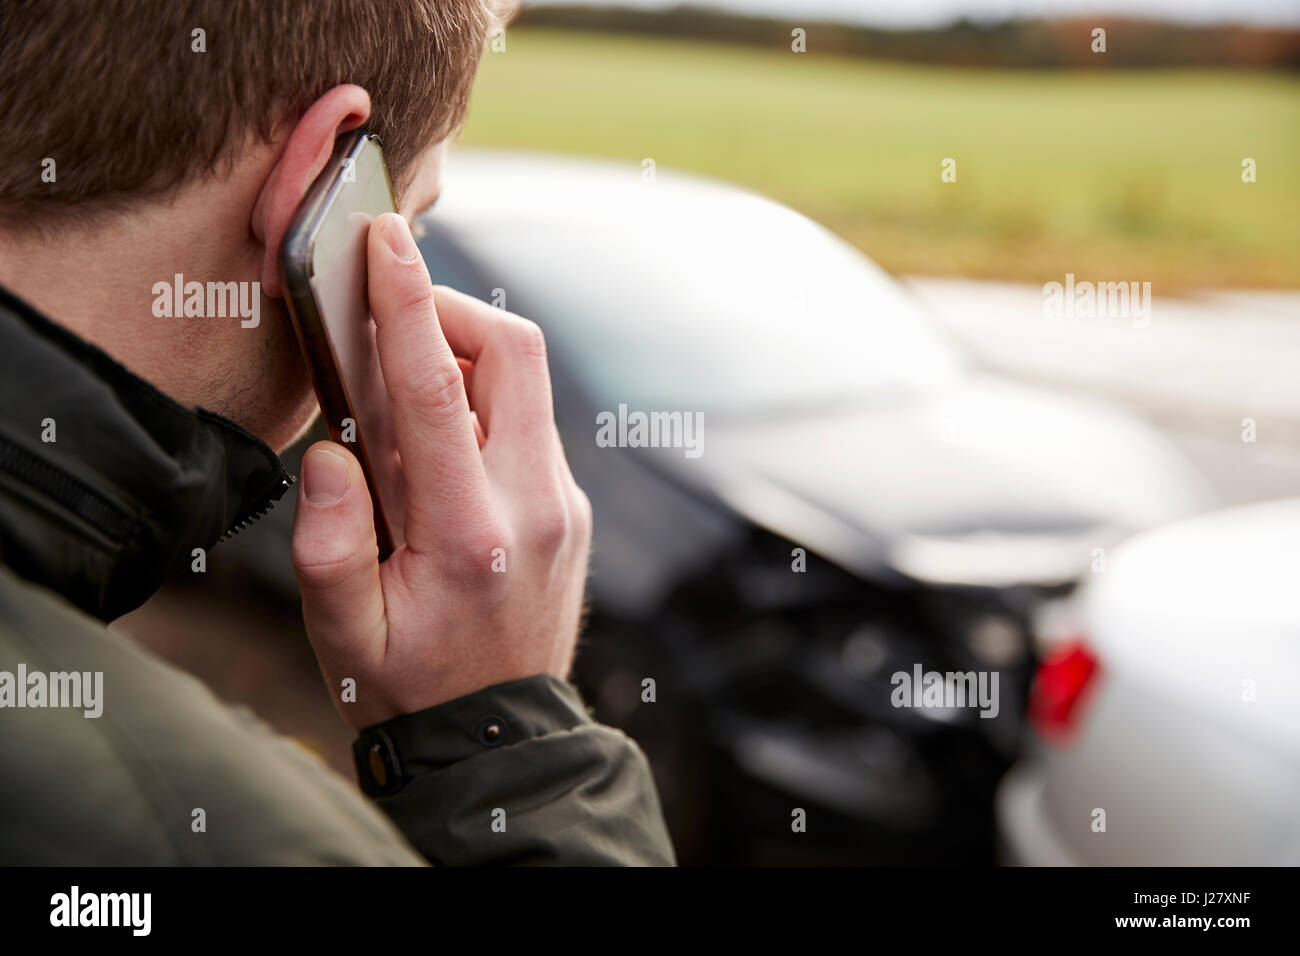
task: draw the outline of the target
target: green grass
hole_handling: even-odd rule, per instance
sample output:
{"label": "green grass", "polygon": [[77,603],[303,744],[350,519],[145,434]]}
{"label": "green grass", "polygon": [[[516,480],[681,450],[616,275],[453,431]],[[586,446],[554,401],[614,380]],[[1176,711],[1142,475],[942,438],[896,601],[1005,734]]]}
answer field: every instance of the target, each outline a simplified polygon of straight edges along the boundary
{"label": "green grass", "polygon": [[[977,71],[902,65],[665,39],[523,29],[510,32],[506,53],[486,53],[464,138],[467,144],[583,153],[695,171],[754,187],[828,225],[894,272],[963,275],[1044,281],[1072,271],[1081,278],[1148,279],[1165,291],[1202,286],[1300,287],[1300,78],[1280,74],[1182,71],[1057,73]],[[1258,183],[1241,183],[1241,160],[1249,155],[1258,162]],[[947,156],[957,161],[957,183],[940,183],[940,162]]]}

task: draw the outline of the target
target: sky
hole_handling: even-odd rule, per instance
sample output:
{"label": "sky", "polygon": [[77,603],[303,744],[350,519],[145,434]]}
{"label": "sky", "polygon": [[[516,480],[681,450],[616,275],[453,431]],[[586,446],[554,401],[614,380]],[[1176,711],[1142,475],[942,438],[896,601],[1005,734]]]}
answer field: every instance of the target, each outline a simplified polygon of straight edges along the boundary
{"label": "sky", "polygon": [[[932,26],[945,24],[964,16],[976,20],[994,20],[1025,16],[1043,17],[1084,14],[1090,12],[1120,14],[1197,23],[1220,22],[1271,25],[1300,26],[1300,0],[900,0],[707,0],[685,0],[691,4],[736,12],[781,17],[831,20],[888,27]],[[620,6],[650,9],[678,6],[684,0],[525,0],[526,6],[542,6],[555,3],[600,6]]]}

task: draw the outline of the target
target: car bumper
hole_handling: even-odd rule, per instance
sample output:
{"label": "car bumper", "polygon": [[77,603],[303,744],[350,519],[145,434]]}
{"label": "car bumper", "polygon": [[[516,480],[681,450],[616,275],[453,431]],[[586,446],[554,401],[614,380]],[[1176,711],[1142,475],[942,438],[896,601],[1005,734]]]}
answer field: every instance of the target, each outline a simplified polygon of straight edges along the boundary
{"label": "car bumper", "polygon": [[1022,761],[1011,768],[999,784],[995,799],[995,813],[997,822],[999,863],[1012,866],[1083,866],[1083,861],[1075,859],[1054,832],[1043,802],[1043,794],[1046,784],[1046,772],[1034,763]]}

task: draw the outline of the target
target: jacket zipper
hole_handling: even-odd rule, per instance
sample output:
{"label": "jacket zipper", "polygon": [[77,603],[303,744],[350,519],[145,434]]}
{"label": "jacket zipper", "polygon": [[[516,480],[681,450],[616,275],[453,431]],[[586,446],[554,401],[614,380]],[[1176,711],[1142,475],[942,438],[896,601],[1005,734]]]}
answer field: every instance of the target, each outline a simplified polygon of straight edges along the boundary
{"label": "jacket zipper", "polygon": [[39,492],[95,528],[99,532],[115,542],[123,542],[135,521],[128,512],[75,476],[0,434],[0,470],[31,489]]}
{"label": "jacket zipper", "polygon": [[[132,516],[117,504],[62,468],[36,455],[0,433],[0,470],[27,487],[44,495],[91,526],[111,540],[121,542],[126,538],[134,522]],[[266,515],[277,501],[268,494],[263,504],[238,520],[224,532],[219,540],[228,540]],[[286,490],[296,482],[295,476],[285,475],[280,481],[280,487]]]}
{"label": "jacket zipper", "polygon": [[[262,505],[238,520],[221,536],[220,541],[227,541],[266,515],[278,501],[280,496],[272,498],[269,494]],[[286,474],[280,480],[281,494],[296,482],[296,476]]]}

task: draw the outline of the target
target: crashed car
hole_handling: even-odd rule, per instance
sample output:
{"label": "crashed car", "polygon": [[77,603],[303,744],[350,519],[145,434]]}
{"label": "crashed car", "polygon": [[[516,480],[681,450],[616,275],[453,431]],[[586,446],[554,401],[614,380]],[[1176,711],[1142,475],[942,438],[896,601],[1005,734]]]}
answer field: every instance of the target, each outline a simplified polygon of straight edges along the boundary
{"label": "crashed car", "polygon": [[1109,552],[1076,593],[1052,647],[1044,655],[1031,702],[1032,742],[999,787],[997,802],[1002,859],[1011,864],[1119,866],[1294,866],[1300,864],[1300,697],[1294,686],[1300,659],[1300,604],[1295,599],[1295,572],[1300,563],[1300,499],[1284,499],[1225,509],[1147,531]]}
{"label": "crashed car", "polygon": [[[450,158],[439,205],[418,223],[433,279],[533,319],[546,331],[557,420],[573,472],[592,500],[595,515],[590,610],[576,675],[602,719],[627,729],[649,752],[683,862],[971,862],[994,858],[993,787],[1018,750],[1033,663],[1028,624],[1042,599],[1067,591],[1094,553],[1133,532],[1208,507],[1207,488],[1173,448],[1147,426],[1113,408],[1000,379],[972,367],[895,280],[830,232],[788,208],[737,188],[660,169],[651,181],[636,164],[465,150]],[[999,707],[992,720],[977,707],[901,707],[891,701],[895,675],[916,668],[963,675],[998,672]],[[667,441],[610,441],[610,421],[633,414],[681,413]],[[698,415],[699,435],[687,442],[686,428]]]}

